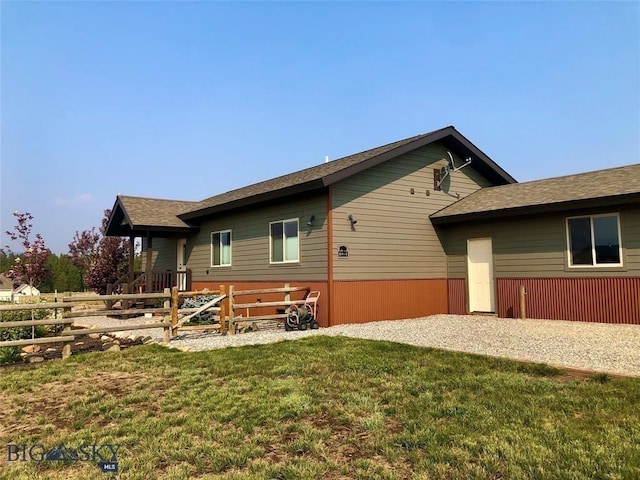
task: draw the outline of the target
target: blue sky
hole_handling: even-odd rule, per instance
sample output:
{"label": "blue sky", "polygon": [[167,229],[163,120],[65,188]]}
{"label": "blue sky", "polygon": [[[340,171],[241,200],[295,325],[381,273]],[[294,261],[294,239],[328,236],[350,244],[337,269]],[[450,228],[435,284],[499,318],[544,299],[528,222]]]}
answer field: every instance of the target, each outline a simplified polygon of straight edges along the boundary
{"label": "blue sky", "polygon": [[1,2],[1,136],[0,225],[3,232],[13,226],[13,210],[33,213],[35,228],[55,253],[66,252],[75,231],[99,225],[104,209],[111,208],[117,194],[195,200],[323,162],[326,154],[332,159],[452,124],[519,181],[531,180],[640,162],[640,7],[637,2],[465,3],[373,3],[55,2]]}

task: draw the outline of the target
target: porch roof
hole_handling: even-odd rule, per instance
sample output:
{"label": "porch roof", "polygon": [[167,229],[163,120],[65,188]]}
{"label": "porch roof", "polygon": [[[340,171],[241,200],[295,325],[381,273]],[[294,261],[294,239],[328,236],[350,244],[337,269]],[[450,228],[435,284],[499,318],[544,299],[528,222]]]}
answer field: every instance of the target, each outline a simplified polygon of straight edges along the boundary
{"label": "porch roof", "polygon": [[198,229],[181,220],[178,215],[197,206],[200,202],[148,198],[118,195],[107,226],[106,235],[123,236],[130,235],[143,236],[150,232],[155,232],[168,235],[187,233]]}

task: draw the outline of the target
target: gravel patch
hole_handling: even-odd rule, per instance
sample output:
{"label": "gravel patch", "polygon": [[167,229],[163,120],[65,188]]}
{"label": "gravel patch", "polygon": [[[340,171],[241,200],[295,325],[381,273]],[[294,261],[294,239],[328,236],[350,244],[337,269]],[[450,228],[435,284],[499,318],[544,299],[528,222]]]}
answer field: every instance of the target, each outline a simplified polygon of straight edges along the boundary
{"label": "gravel patch", "polygon": [[[429,347],[550,364],[551,365],[640,377],[640,325],[630,325],[574,322],[557,320],[505,319],[486,316],[456,315],[435,315],[422,318],[335,326],[316,330],[285,332],[283,328],[270,327],[254,332],[229,336],[188,332],[171,340],[170,346],[195,351],[271,343],[318,335],[341,336],[365,339],[391,341],[423,347]],[[157,321],[143,318],[122,320],[105,317],[92,317],[80,323],[87,325],[108,326]],[[163,329],[148,329],[123,333],[131,335],[150,336],[160,343],[163,338]]]}

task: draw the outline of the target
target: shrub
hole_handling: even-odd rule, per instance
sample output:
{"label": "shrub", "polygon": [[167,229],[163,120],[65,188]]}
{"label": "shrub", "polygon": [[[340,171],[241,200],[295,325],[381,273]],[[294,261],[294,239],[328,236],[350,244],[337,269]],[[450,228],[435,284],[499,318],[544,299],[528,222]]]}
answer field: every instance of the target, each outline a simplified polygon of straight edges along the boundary
{"label": "shrub", "polygon": [[[0,311],[0,341],[5,341],[27,339],[32,338],[32,327],[28,326],[20,327],[2,328],[2,322],[27,321],[32,319],[31,311],[25,310],[16,310],[14,311]],[[35,337],[41,337],[45,336],[54,329],[54,326],[35,326]],[[33,319],[38,320],[46,318],[50,315],[51,311],[46,309],[33,310]],[[5,301],[0,304],[7,304]]]}
{"label": "shrub", "polygon": [[[201,296],[194,298],[188,298],[184,299],[180,308],[197,308],[202,306],[209,302],[215,298],[212,294],[207,296]],[[200,314],[193,317],[190,321],[191,324],[198,325],[210,325],[215,323],[215,313],[210,311],[205,311]]]}
{"label": "shrub", "polygon": [[6,347],[4,348],[0,348],[0,364],[7,363],[15,363],[21,360],[20,351],[19,347]]}

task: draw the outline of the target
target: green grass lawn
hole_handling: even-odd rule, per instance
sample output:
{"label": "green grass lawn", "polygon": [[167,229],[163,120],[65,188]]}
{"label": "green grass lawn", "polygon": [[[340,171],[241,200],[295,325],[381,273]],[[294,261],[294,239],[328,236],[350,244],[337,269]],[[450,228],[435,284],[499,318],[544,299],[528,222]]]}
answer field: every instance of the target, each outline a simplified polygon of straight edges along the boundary
{"label": "green grass lawn", "polygon": [[605,375],[581,376],[544,366],[413,347],[399,344],[332,337],[316,337],[295,341],[190,354],[155,346],[135,347],[120,353],[86,354],[33,367],[0,369],[0,479],[113,479],[100,471],[95,462],[8,461],[7,444],[41,445],[50,449],[62,444],[71,449],[93,444],[118,445],[119,479],[405,479],[465,479],[640,478],[640,379],[614,379]]}

